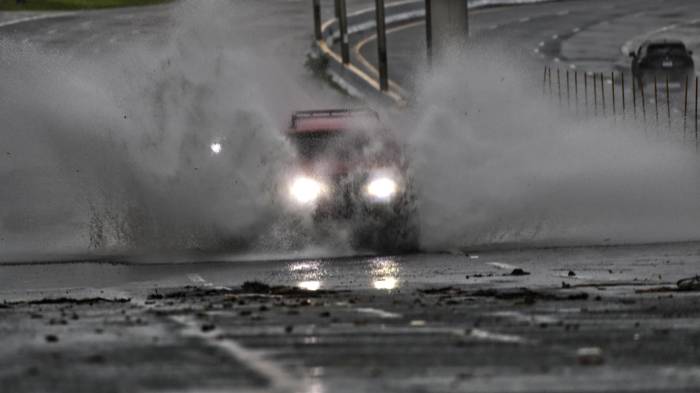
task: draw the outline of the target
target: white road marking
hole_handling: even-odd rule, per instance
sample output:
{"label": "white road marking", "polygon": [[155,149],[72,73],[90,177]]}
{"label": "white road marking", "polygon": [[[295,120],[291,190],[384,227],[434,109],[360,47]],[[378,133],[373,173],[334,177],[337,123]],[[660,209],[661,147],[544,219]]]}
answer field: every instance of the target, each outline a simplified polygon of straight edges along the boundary
{"label": "white road marking", "polygon": [[8,21],[0,23],[0,28],[17,24],[28,22],[41,20],[54,18],[75,15],[75,13],[58,13],[60,14],[41,15],[13,20]]}
{"label": "white road marking", "polygon": [[57,29],[52,29],[48,31],[47,34],[50,35],[54,35],[57,31]]}
{"label": "white road marking", "polygon": [[524,322],[530,324],[553,324],[559,322],[559,320],[553,317],[545,315],[529,315],[516,311],[498,311],[490,314],[497,317],[511,319],[517,322]]}
{"label": "white road marking", "polygon": [[569,14],[571,12],[568,10],[562,10],[564,11],[557,12],[556,15],[559,16],[564,16]]}
{"label": "white road marking", "polygon": [[574,33],[577,33],[581,31],[582,30],[578,27],[576,27],[572,29],[573,34]]}
{"label": "white road marking", "polygon": [[469,335],[474,338],[481,340],[488,341],[492,341],[506,343],[513,343],[522,344],[529,343],[530,341],[520,336],[514,335],[503,334],[491,332],[481,329],[472,329]]}
{"label": "white road marking", "polygon": [[550,37],[554,40],[557,40],[559,37],[559,35],[557,34],[555,34]]}
{"label": "white road marking", "polygon": [[380,317],[380,318],[391,319],[401,318],[402,316],[401,314],[390,312],[384,310],[373,308],[356,308],[355,311],[362,313],[369,314]]}
{"label": "white road marking", "polygon": [[524,18],[520,18],[519,21],[521,23],[525,23],[530,21],[532,19],[529,17],[522,17]]}
{"label": "white road marking", "polygon": [[231,338],[221,339],[217,338],[219,334],[216,330],[205,333],[201,331],[199,322],[191,316],[171,316],[171,319],[184,326],[183,335],[203,340],[207,344],[222,351],[247,367],[259,375],[267,379],[270,384],[269,391],[276,392],[298,392],[302,390],[298,379],[290,375],[283,368],[271,361],[265,358],[261,352],[247,349]]}

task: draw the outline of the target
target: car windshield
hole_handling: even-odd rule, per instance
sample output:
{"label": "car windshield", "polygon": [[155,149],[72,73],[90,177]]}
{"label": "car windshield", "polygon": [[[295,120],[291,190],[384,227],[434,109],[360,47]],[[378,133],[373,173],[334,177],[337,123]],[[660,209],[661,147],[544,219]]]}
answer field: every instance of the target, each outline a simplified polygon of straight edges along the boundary
{"label": "car windshield", "polygon": [[647,53],[650,56],[682,56],[686,55],[686,47],[682,44],[657,44],[653,45],[649,45]]}

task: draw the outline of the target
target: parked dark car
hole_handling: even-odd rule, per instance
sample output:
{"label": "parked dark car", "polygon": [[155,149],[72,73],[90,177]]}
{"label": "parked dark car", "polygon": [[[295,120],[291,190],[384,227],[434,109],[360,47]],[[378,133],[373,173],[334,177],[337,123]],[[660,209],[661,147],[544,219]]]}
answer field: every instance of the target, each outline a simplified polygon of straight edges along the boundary
{"label": "parked dark car", "polygon": [[694,62],[692,56],[692,51],[688,50],[682,41],[665,39],[663,40],[652,40],[643,42],[636,52],[630,52],[629,54],[632,59],[631,70],[636,82],[645,84],[654,83],[655,79],[660,84],[665,83],[667,78],[671,84],[683,86],[686,82],[686,78],[690,81],[695,76],[694,67]]}

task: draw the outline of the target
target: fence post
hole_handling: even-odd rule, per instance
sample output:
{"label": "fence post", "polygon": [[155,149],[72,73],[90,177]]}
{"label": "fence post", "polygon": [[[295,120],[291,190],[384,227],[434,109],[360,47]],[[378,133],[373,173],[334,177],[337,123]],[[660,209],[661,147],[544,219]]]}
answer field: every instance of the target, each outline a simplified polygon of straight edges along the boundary
{"label": "fence post", "polygon": [[385,13],[384,0],[375,0],[376,9],[375,12],[376,17],[377,37],[378,58],[380,90],[384,91],[389,91],[388,74],[386,39]]}
{"label": "fence post", "polygon": [[548,67],[548,73],[549,95],[551,100],[553,96],[553,89],[552,84],[553,84],[552,80],[552,76],[551,67]]}
{"label": "fence post", "polygon": [[593,104],[594,112],[594,116],[597,117],[597,82],[596,73],[593,73],[593,95],[594,100]]}
{"label": "fence post", "polygon": [[588,83],[588,73],[584,71],[583,75],[584,81],[584,98],[585,112],[585,116],[589,115],[588,114],[588,105],[589,107],[588,100],[588,91],[587,87]]}
{"label": "fence post", "polygon": [[543,76],[543,80],[542,91],[543,97],[546,96],[546,92],[547,76],[547,67],[545,64],[544,69]]}
{"label": "fence post", "polygon": [[615,87],[615,78],[614,71],[612,71],[611,74],[611,84],[612,90],[611,88],[612,97],[611,95],[612,101],[612,112],[614,118],[616,115],[616,106]]}
{"label": "fence post", "polygon": [[600,74],[600,80],[601,96],[602,112],[602,116],[605,117],[606,115],[605,92],[604,94],[604,75],[602,71]]}
{"label": "fence post", "polygon": [[579,111],[578,106],[579,108],[579,101],[578,82],[578,73],[576,69],[574,72],[574,84],[575,102],[575,106],[576,116],[578,116]]}
{"label": "fence post", "polygon": [[632,88],[633,108],[633,118],[636,122],[636,85],[634,75],[632,75],[631,82]]}
{"label": "fence post", "polygon": [[561,87],[560,69],[558,66],[557,71],[557,80],[558,98],[558,103],[560,107],[562,102],[561,92],[562,94]]}
{"label": "fence post", "polygon": [[666,79],[666,98],[667,110],[668,130],[670,134],[671,132],[671,119],[670,98],[669,77],[669,75],[667,72]]}
{"label": "fence post", "polygon": [[639,83],[641,98],[643,119],[645,136],[647,136],[647,127],[646,110],[646,106],[644,88],[644,84],[642,79],[638,79]]}
{"label": "fence post", "polygon": [[698,78],[696,75],[695,80],[695,148],[697,151],[698,147]]}
{"label": "fence post", "polygon": [[684,91],[683,124],[683,139],[685,140],[686,136],[687,122],[688,100],[688,91],[689,77],[690,76],[686,75],[685,82]]}
{"label": "fence post", "polygon": [[623,121],[626,117],[626,112],[625,91],[625,84],[624,71],[620,72],[621,85],[621,89],[622,109],[622,115]]}
{"label": "fence post", "polygon": [[570,73],[568,69],[566,71],[566,79],[567,99],[567,110],[570,110]]}
{"label": "fence post", "polygon": [[658,76],[654,75],[654,93],[655,109],[656,129],[657,135],[659,132],[659,123],[658,102],[658,82],[657,77]]}

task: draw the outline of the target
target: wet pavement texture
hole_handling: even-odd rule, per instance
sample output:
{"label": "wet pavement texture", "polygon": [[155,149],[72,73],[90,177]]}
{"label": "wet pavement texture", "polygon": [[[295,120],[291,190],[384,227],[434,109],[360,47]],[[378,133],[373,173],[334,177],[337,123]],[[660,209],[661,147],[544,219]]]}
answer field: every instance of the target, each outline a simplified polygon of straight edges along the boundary
{"label": "wet pavement texture", "polygon": [[[246,262],[208,262],[169,264],[138,262],[87,265],[86,276],[98,277],[98,272],[132,271],[120,281],[87,287],[77,273],[52,286],[34,280],[36,291],[22,291],[8,282],[0,299],[0,329],[3,333],[0,384],[18,392],[41,391],[168,391],[395,392],[695,392],[700,384],[700,312],[697,279],[678,280],[694,276],[700,245],[692,243],[654,246],[504,251],[394,257],[358,257]],[[72,264],[0,266],[2,278],[24,270],[27,276],[51,276]]]}

